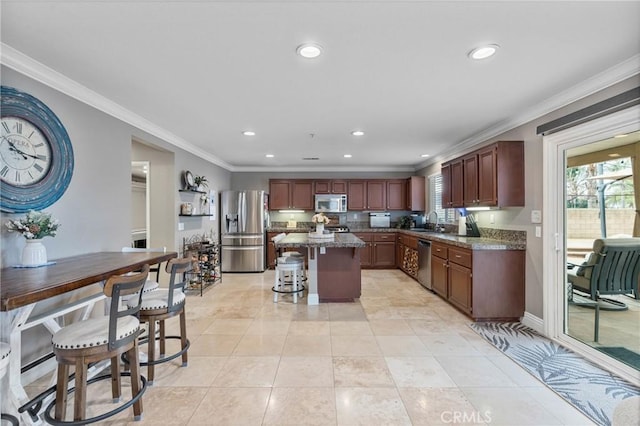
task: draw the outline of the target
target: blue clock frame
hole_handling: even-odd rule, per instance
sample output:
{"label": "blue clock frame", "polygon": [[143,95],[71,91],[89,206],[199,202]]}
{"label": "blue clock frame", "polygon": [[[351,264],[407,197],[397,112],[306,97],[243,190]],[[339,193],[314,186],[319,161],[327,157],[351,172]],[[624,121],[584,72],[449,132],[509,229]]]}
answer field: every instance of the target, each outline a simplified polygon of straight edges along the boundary
{"label": "blue clock frame", "polygon": [[29,94],[7,86],[0,86],[0,116],[5,117],[15,117],[28,121],[40,130],[50,144],[51,154],[51,164],[47,175],[39,181],[31,185],[17,187],[1,181],[0,194],[0,211],[11,213],[20,213],[32,210],[42,210],[59,200],[69,186],[72,177],[74,165],[74,157],[73,150],[69,136],[63,124],[51,109],[38,99]]}

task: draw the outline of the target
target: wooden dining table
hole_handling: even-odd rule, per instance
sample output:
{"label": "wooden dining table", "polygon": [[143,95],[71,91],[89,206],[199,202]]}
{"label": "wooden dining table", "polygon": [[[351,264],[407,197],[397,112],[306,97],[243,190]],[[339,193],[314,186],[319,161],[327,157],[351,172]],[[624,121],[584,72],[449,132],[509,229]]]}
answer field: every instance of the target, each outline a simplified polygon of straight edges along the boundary
{"label": "wooden dining table", "polygon": [[[98,252],[73,256],[54,260],[55,264],[33,268],[21,268],[13,267],[3,268],[0,272],[0,338],[11,345],[9,369],[6,380],[8,386],[12,392],[2,392],[3,405],[7,403],[15,410],[23,404],[29,401],[21,379],[22,359],[22,332],[36,326],[45,326],[52,334],[61,328],[58,318],[74,312],[79,320],[88,318],[96,303],[105,299],[101,285],[92,286],[103,282],[113,275],[118,275],[139,270],[146,264],[153,265],[178,257],[176,252]],[[80,297],[70,301],[60,299],[60,303],[55,303],[55,298],[62,297],[80,289],[85,289]],[[35,424],[40,423],[24,412],[20,417],[24,424]],[[39,309],[41,304],[45,309]]]}

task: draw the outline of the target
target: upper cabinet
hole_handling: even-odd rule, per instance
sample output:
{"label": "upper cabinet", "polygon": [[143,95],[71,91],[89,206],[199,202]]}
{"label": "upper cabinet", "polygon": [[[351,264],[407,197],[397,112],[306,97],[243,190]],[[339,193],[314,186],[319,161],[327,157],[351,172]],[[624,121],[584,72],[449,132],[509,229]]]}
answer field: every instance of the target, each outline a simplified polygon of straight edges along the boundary
{"label": "upper cabinet", "polygon": [[396,180],[388,180],[386,190],[387,210],[407,210],[407,199],[407,181],[404,179],[400,179]]}
{"label": "upper cabinet", "polygon": [[379,210],[383,211],[387,209],[386,199],[387,195],[387,189],[386,185],[387,181],[383,180],[348,180],[348,191],[347,196],[348,210]]}
{"label": "upper cabinet", "polygon": [[466,155],[443,164],[442,168],[443,186],[443,206],[452,207],[496,206],[503,207],[519,207],[524,206],[524,141],[500,141]]}
{"label": "upper cabinet", "polygon": [[274,210],[299,209],[304,210],[314,210],[314,194],[347,194],[348,211],[365,211],[369,210],[382,211],[394,210],[403,211],[425,211],[425,176],[413,176],[408,178],[390,179],[269,179],[269,209]]}
{"label": "upper cabinet", "polygon": [[425,195],[426,191],[426,178],[423,176],[413,176],[406,179],[405,189],[406,193],[405,198],[406,204],[404,210],[417,211],[426,211],[426,199]]}
{"label": "upper cabinet", "polygon": [[443,164],[441,171],[442,175],[442,183],[443,187],[442,204],[444,208],[450,208],[463,207],[464,203],[463,199],[464,195],[463,190],[463,160],[460,158]]}
{"label": "upper cabinet", "polygon": [[291,209],[310,210],[314,210],[313,184],[313,180],[269,180],[269,208],[272,210]]}
{"label": "upper cabinet", "polygon": [[314,180],[314,194],[347,194],[347,180]]}

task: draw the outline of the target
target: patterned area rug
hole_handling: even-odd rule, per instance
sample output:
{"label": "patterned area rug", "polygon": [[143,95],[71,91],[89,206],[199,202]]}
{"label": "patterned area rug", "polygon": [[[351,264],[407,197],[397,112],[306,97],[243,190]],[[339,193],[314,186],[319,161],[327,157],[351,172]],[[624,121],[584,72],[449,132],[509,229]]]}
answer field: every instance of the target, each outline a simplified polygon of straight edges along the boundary
{"label": "patterned area rug", "polygon": [[623,400],[640,396],[640,388],[633,385],[594,364],[573,352],[555,343],[531,329],[519,323],[474,323],[469,326],[546,385],[599,425],[611,425],[615,408]]}

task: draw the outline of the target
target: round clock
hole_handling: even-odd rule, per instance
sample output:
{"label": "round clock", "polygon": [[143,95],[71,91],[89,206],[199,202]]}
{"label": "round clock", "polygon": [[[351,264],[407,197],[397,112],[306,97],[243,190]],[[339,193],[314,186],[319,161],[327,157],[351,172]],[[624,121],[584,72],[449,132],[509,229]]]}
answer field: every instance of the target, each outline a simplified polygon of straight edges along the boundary
{"label": "round clock", "polygon": [[186,189],[192,190],[194,188],[195,184],[195,182],[194,177],[190,171],[185,171],[184,174],[184,178],[186,186]]}
{"label": "round clock", "polygon": [[31,95],[3,85],[1,89],[0,124],[0,181],[1,185],[0,208],[3,212],[18,213],[32,210],[41,210],[51,205],[61,197],[69,185],[73,171],[74,159],[70,139],[64,127],[56,115],[43,103]]}

